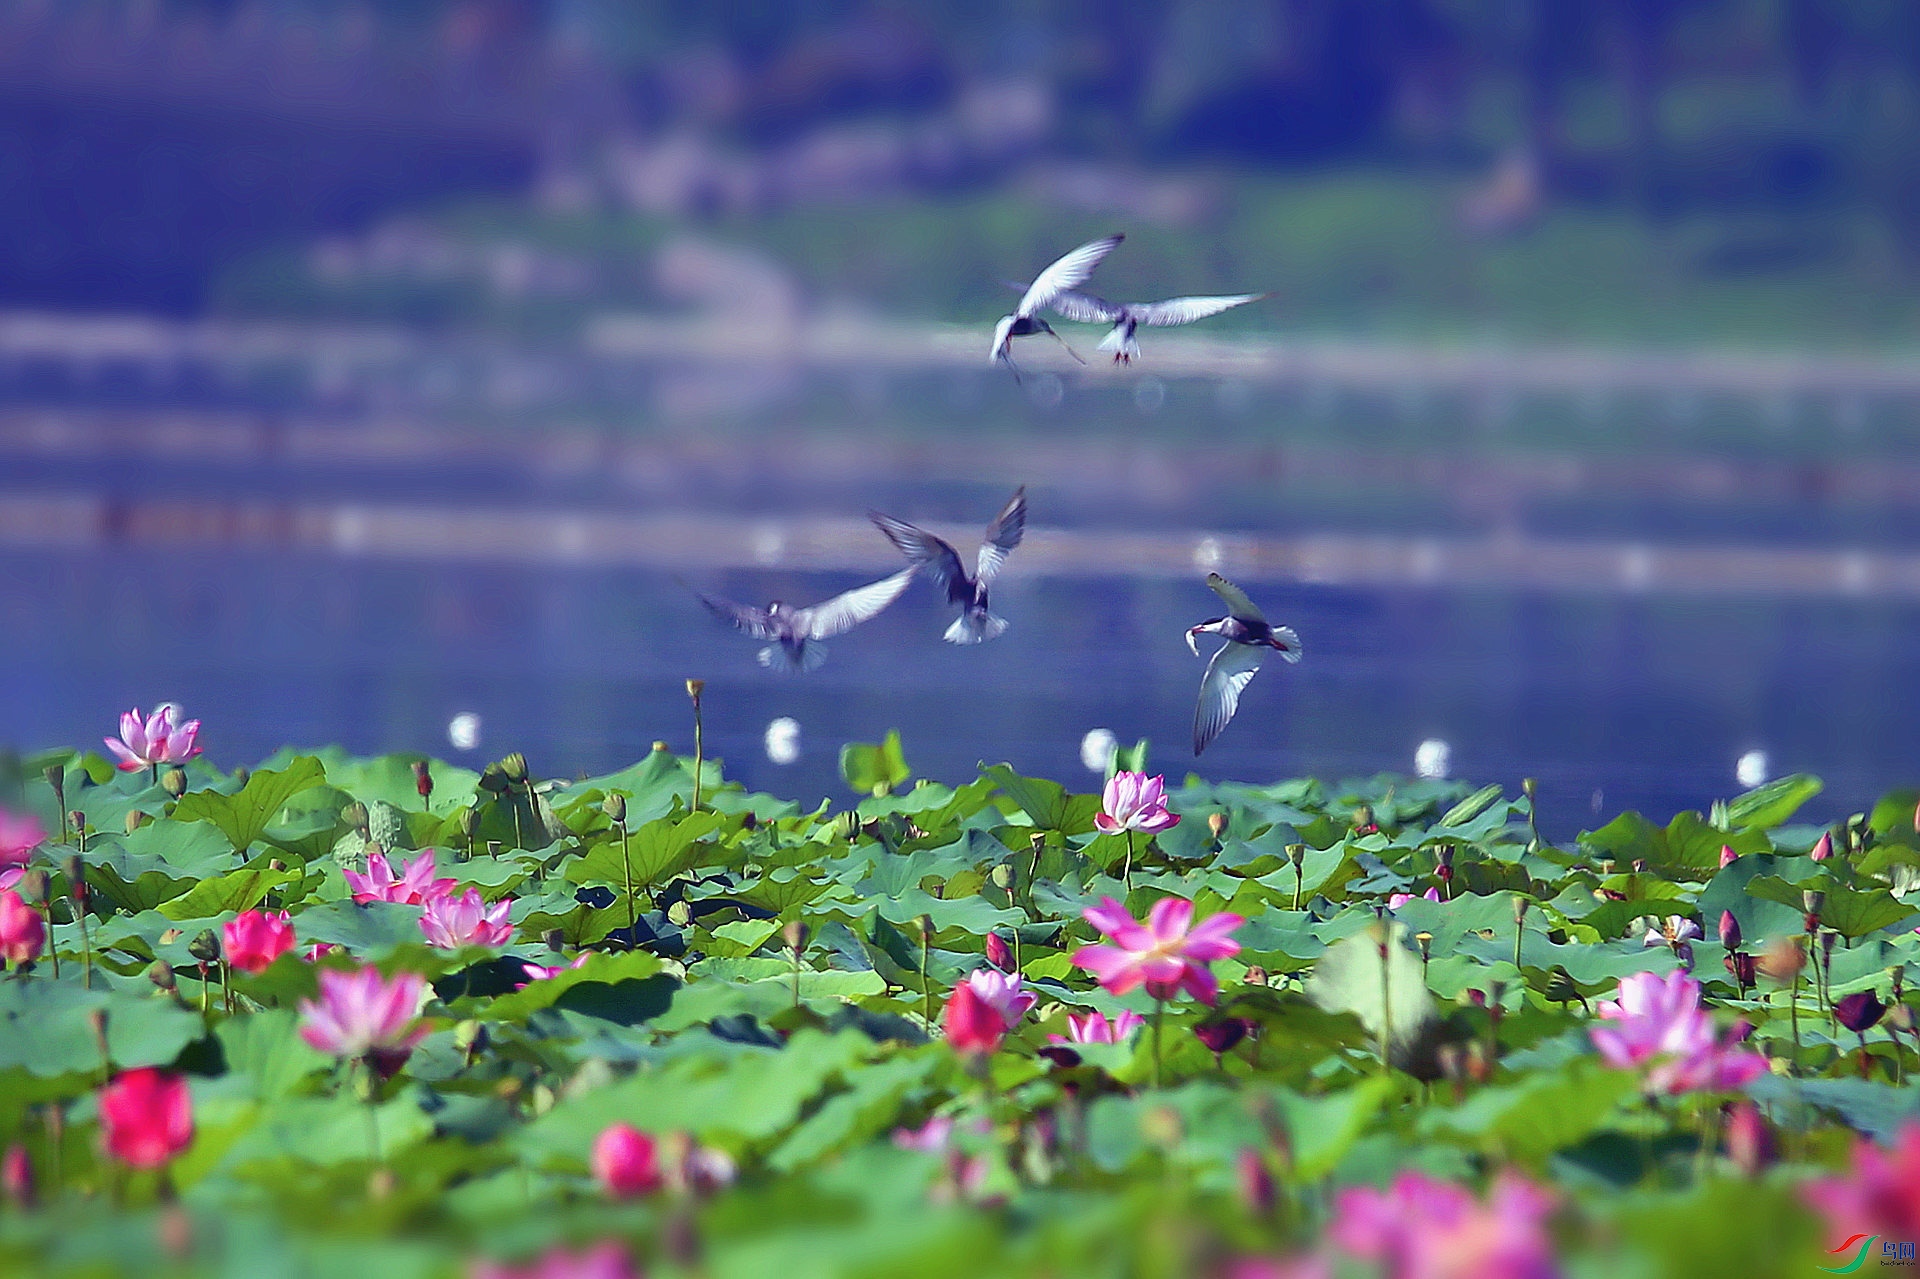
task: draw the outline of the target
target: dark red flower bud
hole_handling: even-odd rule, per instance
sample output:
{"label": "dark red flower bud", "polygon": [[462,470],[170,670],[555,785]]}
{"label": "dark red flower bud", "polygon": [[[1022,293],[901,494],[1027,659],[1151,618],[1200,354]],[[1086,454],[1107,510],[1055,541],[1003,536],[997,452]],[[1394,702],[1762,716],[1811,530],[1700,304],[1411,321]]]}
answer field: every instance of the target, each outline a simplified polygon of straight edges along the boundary
{"label": "dark red flower bud", "polygon": [[1012,972],[1014,967],[1013,955],[1010,946],[996,933],[990,932],[985,938],[985,955],[991,965],[1003,972]]}
{"label": "dark red flower bud", "polygon": [[433,783],[426,760],[414,761],[412,768],[415,776],[417,793],[424,799],[429,798],[433,787]]}
{"label": "dark red flower bud", "polygon": [[1194,1026],[1194,1034],[1217,1056],[1227,1052],[1244,1040],[1253,1024],[1242,1018],[1227,1018],[1220,1021]]}
{"label": "dark red flower bud", "polygon": [[1873,991],[1860,991],[1836,1001],[1833,1005],[1834,1015],[1840,1023],[1857,1034],[1863,1033],[1879,1022],[1886,1008]]}
{"label": "dark red flower bud", "polygon": [[1730,975],[1734,977],[1738,986],[1743,990],[1754,985],[1756,978],[1756,961],[1753,955],[1742,952],[1733,952],[1725,956],[1724,963]]}
{"label": "dark red flower bud", "polygon": [[1742,932],[1739,924],[1730,911],[1723,911],[1719,924],[1719,936],[1722,946],[1729,950],[1736,950],[1741,946]]}

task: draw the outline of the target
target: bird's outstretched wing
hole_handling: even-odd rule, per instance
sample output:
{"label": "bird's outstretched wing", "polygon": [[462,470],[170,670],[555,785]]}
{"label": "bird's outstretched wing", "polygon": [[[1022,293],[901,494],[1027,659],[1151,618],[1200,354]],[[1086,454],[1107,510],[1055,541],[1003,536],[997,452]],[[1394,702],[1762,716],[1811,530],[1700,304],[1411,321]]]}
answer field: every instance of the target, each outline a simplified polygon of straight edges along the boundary
{"label": "bird's outstretched wing", "polygon": [[1225,727],[1235,714],[1241,692],[1259,670],[1263,651],[1257,647],[1230,641],[1222,646],[1210,661],[1202,682],[1196,707],[1194,723],[1194,752],[1197,757]]}
{"label": "bird's outstretched wing", "polygon": [[977,558],[976,579],[983,583],[990,581],[996,576],[1008,556],[1020,543],[1023,536],[1027,509],[1024,486],[1021,486],[1006,505],[985,530]]}
{"label": "bird's outstretched wing", "polygon": [[1260,610],[1240,588],[1216,572],[1210,572],[1205,583],[1220,596],[1227,605],[1230,615],[1242,621],[1265,623],[1264,615]]}
{"label": "bird's outstretched wing", "polygon": [[1046,305],[1064,318],[1081,323],[1115,323],[1126,316],[1126,308],[1095,296],[1071,290],[1062,290]]}
{"label": "bird's outstretched wing", "polygon": [[844,593],[820,604],[796,611],[794,628],[808,640],[821,640],[840,634],[875,616],[898,598],[918,570],[916,566],[911,566],[891,576]]}
{"label": "bird's outstretched wing", "polygon": [[778,632],[769,613],[764,609],[709,596],[696,591],[696,595],[709,611],[722,620],[758,640],[769,641],[777,638]]}
{"label": "bird's outstretched wing", "polygon": [[1077,247],[1051,264],[1037,276],[1025,292],[1015,310],[1015,316],[1030,316],[1049,305],[1061,292],[1076,287],[1088,278],[1097,264],[1124,239],[1123,234],[1113,234]]}
{"label": "bird's outstretched wing", "polygon": [[1148,303],[1129,304],[1127,310],[1139,323],[1153,327],[1164,327],[1188,324],[1238,306],[1265,298],[1268,293],[1242,295],[1181,297]]}
{"label": "bird's outstretched wing", "polygon": [[876,511],[869,511],[869,518],[880,530],[915,566],[923,568],[940,589],[952,596],[957,587],[964,591],[966,583],[963,565],[957,553],[949,543],[913,525]]}

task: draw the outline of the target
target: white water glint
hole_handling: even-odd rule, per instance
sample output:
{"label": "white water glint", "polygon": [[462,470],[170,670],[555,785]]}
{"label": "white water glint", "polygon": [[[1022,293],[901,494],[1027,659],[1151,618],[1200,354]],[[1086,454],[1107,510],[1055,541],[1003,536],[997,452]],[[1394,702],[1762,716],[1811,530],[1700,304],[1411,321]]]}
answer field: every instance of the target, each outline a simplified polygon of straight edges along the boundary
{"label": "white water glint", "polygon": [[791,717],[781,716],[771,721],[765,731],[764,746],[767,757],[774,764],[784,766],[795,763],[801,756],[801,729],[799,723]]}
{"label": "white water glint", "polygon": [[452,717],[447,726],[448,741],[453,748],[460,751],[470,751],[476,749],[480,742],[482,723],[481,717],[476,712],[460,712]]}
{"label": "white water glint", "polygon": [[1117,738],[1113,732],[1105,728],[1095,728],[1088,731],[1083,737],[1080,748],[1080,757],[1083,764],[1089,771],[1104,775],[1117,750]]}

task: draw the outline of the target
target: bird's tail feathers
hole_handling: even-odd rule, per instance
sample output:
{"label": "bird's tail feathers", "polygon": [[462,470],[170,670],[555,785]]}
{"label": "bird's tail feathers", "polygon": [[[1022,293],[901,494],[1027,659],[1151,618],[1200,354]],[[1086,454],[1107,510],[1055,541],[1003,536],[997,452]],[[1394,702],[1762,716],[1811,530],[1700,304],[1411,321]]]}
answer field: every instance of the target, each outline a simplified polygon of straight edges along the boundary
{"label": "bird's tail feathers", "polygon": [[1140,349],[1134,337],[1128,334],[1124,326],[1117,326],[1111,330],[1099,344],[1097,350],[1113,352],[1116,360],[1130,361],[1140,355]]}
{"label": "bird's tail feathers", "polygon": [[1298,664],[1302,657],[1302,649],[1298,635],[1290,628],[1284,626],[1272,628],[1272,636],[1276,642],[1275,647],[1285,661]]}
{"label": "bird's tail feathers", "polygon": [[998,637],[1008,628],[1007,620],[983,610],[965,610],[946,631],[944,637],[947,642],[964,645],[978,644]]}
{"label": "bird's tail feathers", "polygon": [[824,645],[817,642],[809,642],[801,647],[797,656],[783,644],[771,644],[759,650],[757,660],[763,667],[789,674],[797,674],[818,669],[824,662],[826,655]]}

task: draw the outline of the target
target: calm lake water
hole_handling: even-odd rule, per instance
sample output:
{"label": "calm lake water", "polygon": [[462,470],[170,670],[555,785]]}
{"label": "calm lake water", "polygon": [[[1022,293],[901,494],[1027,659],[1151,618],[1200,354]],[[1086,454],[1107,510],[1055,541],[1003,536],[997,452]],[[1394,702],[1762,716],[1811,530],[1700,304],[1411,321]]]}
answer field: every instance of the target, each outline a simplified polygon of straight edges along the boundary
{"label": "calm lake water", "polygon": [[[1561,839],[1624,807],[1663,817],[1737,792],[1735,760],[1763,749],[1773,772],[1814,771],[1828,782],[1809,817],[1839,816],[1920,775],[1920,602],[1910,593],[1759,595],[1684,589],[1620,590],[1605,582],[1335,585],[1272,577],[1248,590],[1303,638],[1304,662],[1267,667],[1247,690],[1238,718],[1198,763],[1189,748],[1193,701],[1205,662],[1185,649],[1183,628],[1218,613],[1202,574],[1138,573],[1117,550],[1109,567],[1062,569],[1037,545],[1014,555],[994,604],[1013,624],[1003,640],[964,650],[940,642],[951,612],[921,583],[875,622],[831,643],[827,666],[805,679],[761,671],[752,642],[717,625],[659,562],[450,554],[445,546],[349,554],[262,541],[257,526],[144,533],[140,518],[103,517],[90,536],[39,540],[32,523],[6,531],[0,580],[0,742],[23,748],[96,743],[125,706],[174,699],[205,721],[204,745],[220,765],[250,764],[286,743],[432,752],[474,766],[518,749],[543,776],[575,776],[629,763],[657,739],[691,749],[685,677],[706,679],[707,746],[740,782],[808,803],[849,797],[837,774],[838,746],[899,728],[916,774],[956,783],[996,760],[1090,788],[1079,745],[1090,728],[1152,741],[1152,769],[1249,780],[1409,771],[1423,739],[1449,742],[1453,774],[1479,782],[1540,778],[1544,826]],[[1905,554],[1920,526],[1907,495],[1830,482],[1836,466],[1873,474],[1907,465],[1910,422],[1883,414],[1849,442],[1822,448],[1818,425],[1740,429],[1722,414],[1665,451],[1599,422],[1520,406],[1486,429],[1464,427],[1458,404],[1333,407],[1309,395],[1268,401],[1173,381],[1150,404],[1118,391],[1035,408],[994,381],[812,386],[745,411],[727,430],[642,424],[653,453],[621,454],[633,424],[525,408],[516,428],[471,427],[453,407],[320,401],[296,384],[249,396],[140,383],[103,392],[0,368],[0,500],[56,497],[133,504],[376,502],[403,508],[552,509],[757,519],[766,513],[858,519],[868,504],[918,519],[984,523],[1019,476],[1034,483],[1035,528],[1191,537],[1210,529],[1283,538],[1315,531],[1633,539],[1649,544],[1849,547]],[[831,572],[751,562],[687,567],[700,588],[748,601],[812,602],[875,575],[862,561]],[[768,723],[784,715],[800,724],[800,758],[776,765],[763,745]],[[461,712],[480,716],[477,748],[450,745],[447,725]],[[587,442],[558,461],[549,444],[567,432]]]}

